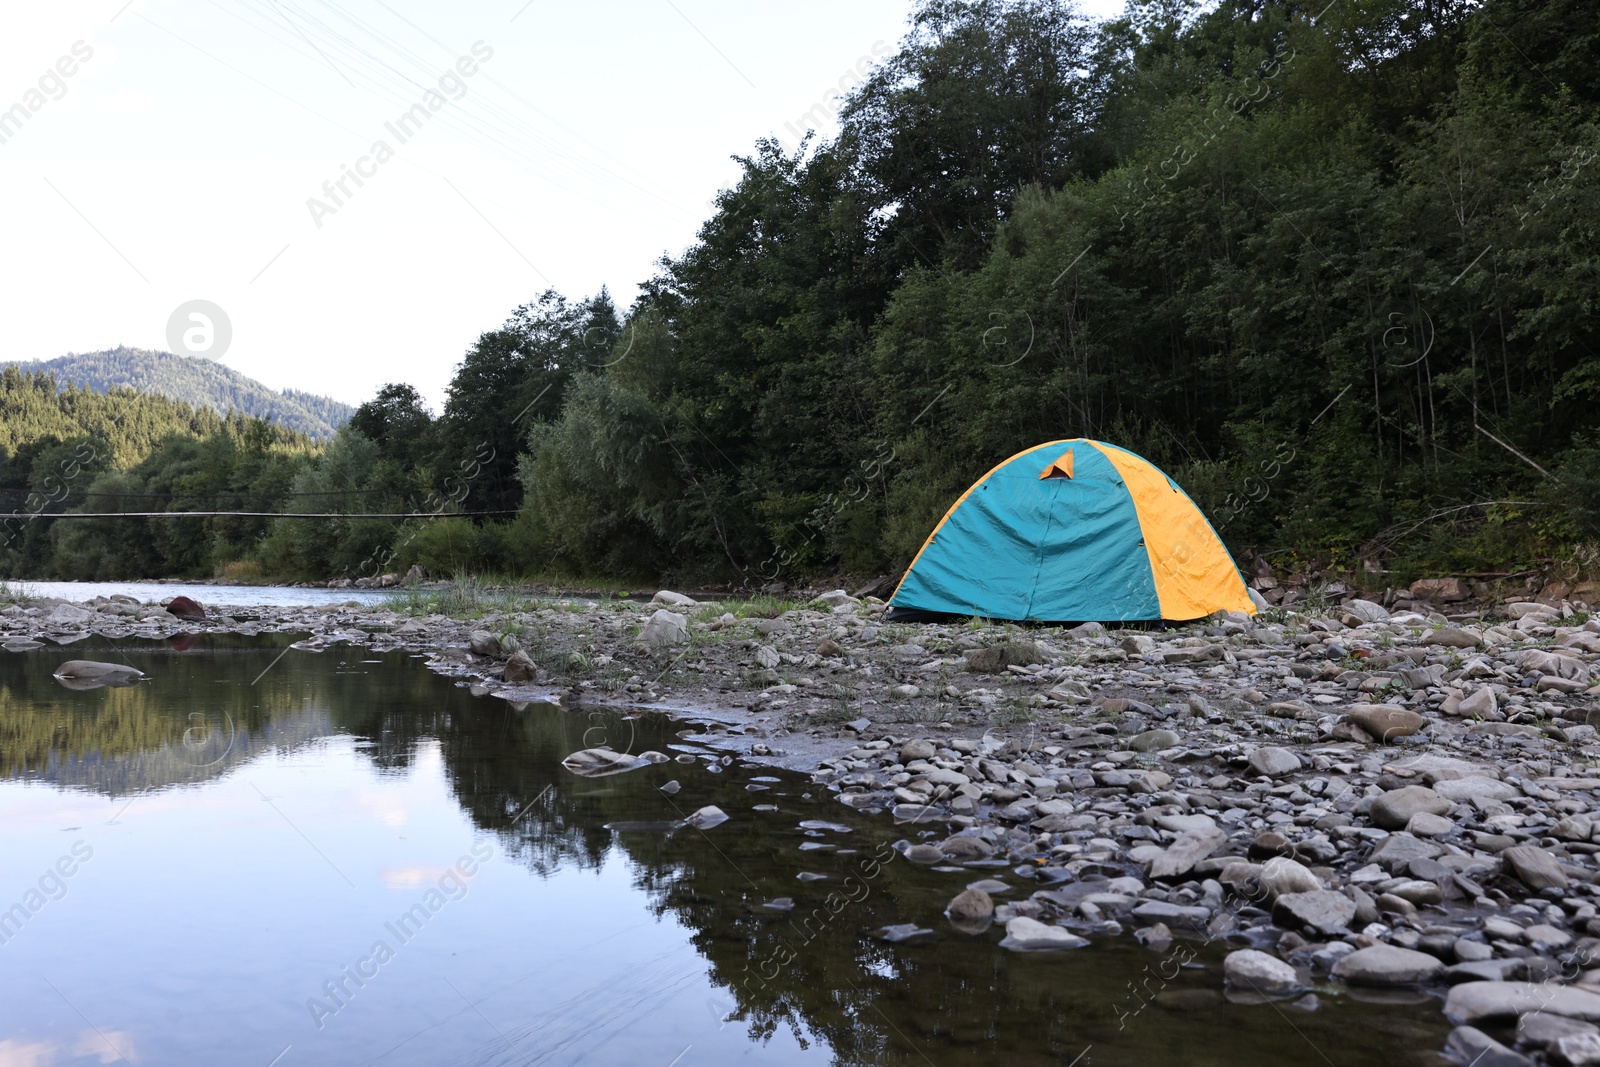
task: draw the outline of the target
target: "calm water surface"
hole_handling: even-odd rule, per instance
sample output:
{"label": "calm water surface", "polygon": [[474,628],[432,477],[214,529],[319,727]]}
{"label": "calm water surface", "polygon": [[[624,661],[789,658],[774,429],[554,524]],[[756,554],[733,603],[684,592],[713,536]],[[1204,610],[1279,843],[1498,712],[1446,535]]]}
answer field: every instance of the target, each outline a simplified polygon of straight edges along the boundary
{"label": "calm water surface", "polygon": [[208,606],[315,606],[353,602],[365,605],[381,605],[393,596],[393,592],[374,590],[310,588],[279,586],[232,586],[201,583],[113,582],[59,582],[22,580],[7,583],[13,588],[28,595],[81,602],[97,597],[121,594],[152,603],[165,601],[177,596],[186,596]]}
{"label": "calm water surface", "polygon": [[[897,834],[885,820],[857,816],[798,776],[736,765],[717,773],[680,723],[478,699],[403,654],[284,652],[289,635],[275,642],[217,637],[183,654],[158,643],[92,641],[0,657],[0,910],[0,1067],[123,1063],[192,1065],[719,1064],[1331,1064],[1430,1063],[1447,1030],[1436,1004],[1363,1003],[1324,989],[1319,1010],[1230,1004],[1219,995],[1221,946],[1203,946],[1189,968],[1119,937],[1073,953],[1019,956],[996,949],[999,928],[974,939],[950,932],[938,914],[949,897],[986,872],[938,872],[896,859],[871,866]],[[574,749],[599,744],[702,756],[599,780],[575,777],[558,762]],[[127,660],[151,676],[136,688],[67,691],[49,673],[65,658]],[[732,818],[710,830],[607,829],[607,823],[662,823],[714,803]],[[940,941],[891,946],[868,936],[878,926],[912,920],[938,929]],[[789,914],[760,907],[777,896],[797,902]],[[683,791],[669,798],[657,787],[675,777]]]}

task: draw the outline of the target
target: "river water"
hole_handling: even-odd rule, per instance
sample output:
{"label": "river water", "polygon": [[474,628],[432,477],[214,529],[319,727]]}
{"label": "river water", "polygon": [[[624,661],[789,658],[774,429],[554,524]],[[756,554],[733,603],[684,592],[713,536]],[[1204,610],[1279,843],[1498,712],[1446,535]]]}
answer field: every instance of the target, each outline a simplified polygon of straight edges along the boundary
{"label": "river water", "polygon": [[178,596],[186,596],[206,606],[317,606],[352,602],[364,605],[380,604],[393,597],[393,592],[385,590],[333,589],[280,586],[236,586],[205,583],[155,582],[69,582],[19,580],[7,583],[13,590],[34,597],[59,599],[82,603],[94,598],[123,594],[147,603],[163,602]]}
{"label": "river water", "polygon": [[[723,768],[681,722],[478,698],[402,653],[287,651],[288,637],[212,638],[182,654],[159,643],[97,639],[0,657],[0,910],[0,1066],[129,1064],[636,1065],[808,1064],[1211,1065],[1433,1063],[1447,1030],[1435,1000],[1371,1001],[1323,988],[1319,1007],[1232,1004],[1221,995],[1221,944],[1180,943],[1163,955],[1124,935],[1069,953],[1014,955],[998,948],[1000,928],[974,938],[950,931],[939,911],[966,883],[991,875],[1030,888],[1011,871],[943,871],[911,865],[887,847],[915,831],[854,813],[801,776],[737,764]],[[599,744],[697,757],[594,780],[575,776],[559,764],[573,750]],[[66,690],[50,674],[67,657],[132,663],[150,676],[134,688]],[[910,920],[935,929],[937,941],[895,945],[872,938],[875,928]],[[710,803],[731,817],[706,831],[662,826]],[[790,913],[762,907],[780,896],[796,902]]]}

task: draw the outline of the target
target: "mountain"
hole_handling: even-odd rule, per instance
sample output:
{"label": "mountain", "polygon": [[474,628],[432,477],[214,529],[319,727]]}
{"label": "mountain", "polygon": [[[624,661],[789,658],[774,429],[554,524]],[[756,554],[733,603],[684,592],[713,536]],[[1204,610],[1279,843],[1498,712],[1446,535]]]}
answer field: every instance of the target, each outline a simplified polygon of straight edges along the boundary
{"label": "mountain", "polygon": [[186,358],[167,353],[119,346],[107,351],[68,355],[47,361],[0,361],[0,369],[13,364],[24,372],[52,372],[61,388],[71,381],[80,388],[103,394],[117,387],[128,387],[225,414],[232,411],[270,421],[318,439],[328,439],[353,414],[354,408],[336,400],[296,390],[276,391],[216,361]]}

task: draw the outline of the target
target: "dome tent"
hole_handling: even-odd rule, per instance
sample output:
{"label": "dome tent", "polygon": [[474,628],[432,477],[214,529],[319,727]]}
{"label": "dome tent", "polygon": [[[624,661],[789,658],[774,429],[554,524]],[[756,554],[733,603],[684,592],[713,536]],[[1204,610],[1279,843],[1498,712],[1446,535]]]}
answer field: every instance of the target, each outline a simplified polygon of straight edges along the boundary
{"label": "dome tent", "polygon": [[944,515],[913,560],[890,601],[891,619],[910,620],[970,615],[997,620],[1052,622],[1193,620],[1223,609],[1255,614],[1255,606],[1228,551],[1196,505],[1170,478],[1142,457],[1119,447],[1085,439],[1052,441],[1021,452],[993,468],[962,495]]}

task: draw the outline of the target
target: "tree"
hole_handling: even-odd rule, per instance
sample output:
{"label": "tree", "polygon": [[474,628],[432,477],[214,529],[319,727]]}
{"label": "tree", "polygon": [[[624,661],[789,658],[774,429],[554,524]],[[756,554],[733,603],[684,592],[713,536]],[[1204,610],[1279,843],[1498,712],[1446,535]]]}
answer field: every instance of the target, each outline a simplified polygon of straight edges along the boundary
{"label": "tree", "polygon": [[559,413],[569,378],[580,369],[602,363],[621,333],[608,293],[574,303],[552,290],[517,309],[500,329],[482,334],[456,369],[438,428],[439,443],[433,484],[469,510],[514,510],[521,500],[521,485],[516,476],[517,454],[531,424],[550,420]]}
{"label": "tree", "polygon": [[1065,0],[921,0],[899,52],[879,66],[841,112],[841,148],[854,159],[877,216],[885,221],[883,241],[895,263],[933,265],[946,256],[965,266],[976,265],[1019,189],[1031,186],[1054,188],[1086,170],[1093,159],[1091,122],[1097,107],[1097,84],[1083,74],[1093,66],[1094,33],[1090,23]]}
{"label": "tree", "polygon": [[433,420],[418,391],[411,384],[390,384],[382,386],[375,397],[359,406],[348,422],[350,427],[378,445],[382,456],[407,470],[415,467],[433,445],[430,435]]}

